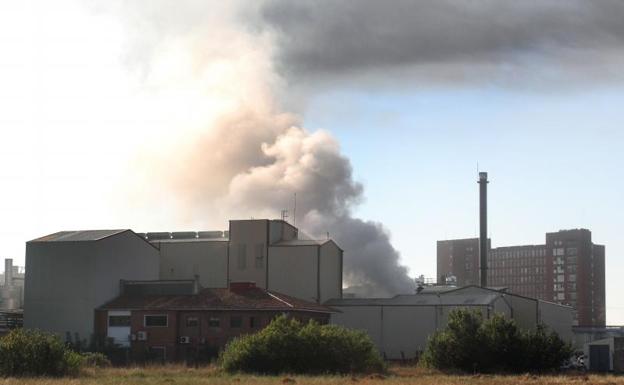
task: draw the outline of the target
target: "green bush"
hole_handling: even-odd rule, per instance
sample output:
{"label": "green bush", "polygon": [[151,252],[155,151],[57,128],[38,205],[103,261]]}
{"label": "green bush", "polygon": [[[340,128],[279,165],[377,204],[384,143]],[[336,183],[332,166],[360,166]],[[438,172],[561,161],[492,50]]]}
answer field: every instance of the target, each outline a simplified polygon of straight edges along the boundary
{"label": "green bush", "polygon": [[543,325],[539,325],[535,330],[521,331],[513,320],[507,320],[499,313],[484,321],[480,312],[459,309],[450,313],[447,328],[437,332],[430,338],[426,349],[421,358],[421,362],[423,366],[445,370],[460,370],[466,372],[507,372],[511,373],[532,372],[543,372],[557,369],[571,356],[573,349],[554,332],[548,332]]}
{"label": "green bush", "polygon": [[96,352],[86,352],[81,354],[85,366],[102,368],[111,366],[111,362],[104,353]]}
{"label": "green bush", "polygon": [[20,329],[15,329],[0,339],[0,376],[58,376],[76,374],[82,365],[84,360],[82,356],[66,347],[57,336],[39,331]]}
{"label": "green bush", "polygon": [[219,360],[222,367],[229,372],[241,372],[271,374],[284,373],[318,374],[323,373],[359,373],[384,371],[386,366],[366,332],[351,330],[336,325],[320,325],[313,321],[303,324],[295,320],[281,316],[272,321],[270,325],[257,333],[236,338],[229,343],[221,354]]}

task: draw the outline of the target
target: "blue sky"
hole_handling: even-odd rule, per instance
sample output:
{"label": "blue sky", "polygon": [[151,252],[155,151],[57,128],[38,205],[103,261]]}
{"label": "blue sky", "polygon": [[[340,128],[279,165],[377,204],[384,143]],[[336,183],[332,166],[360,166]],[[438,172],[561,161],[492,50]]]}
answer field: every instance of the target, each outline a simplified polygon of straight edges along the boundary
{"label": "blue sky", "polygon": [[619,257],[624,252],[621,231],[624,226],[624,216],[621,206],[624,196],[624,183],[622,179],[624,132],[624,95],[621,89],[611,88],[548,94],[517,92],[492,88],[432,88],[410,91],[376,93],[365,91],[336,92],[317,94],[307,108],[304,118],[306,127],[327,129],[339,138],[343,151],[351,160],[356,178],[364,184],[366,200],[355,210],[360,217],[384,222],[411,273],[435,277],[435,241],[441,239],[476,236],[477,230],[477,167],[490,173],[489,230],[494,246],[543,243],[545,232],[582,227],[592,229],[594,242],[607,245],[607,291],[608,323],[624,323],[624,302],[615,295],[624,288],[619,278],[624,272],[624,264]]}

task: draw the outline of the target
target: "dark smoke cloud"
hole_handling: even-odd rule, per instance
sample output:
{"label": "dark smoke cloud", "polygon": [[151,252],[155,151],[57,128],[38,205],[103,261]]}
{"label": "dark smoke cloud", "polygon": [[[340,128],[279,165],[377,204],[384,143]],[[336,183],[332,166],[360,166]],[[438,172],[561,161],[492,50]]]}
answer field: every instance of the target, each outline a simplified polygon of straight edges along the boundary
{"label": "dark smoke cloud", "polygon": [[305,80],[324,78],[338,79],[363,74],[382,77],[402,74],[394,71],[408,71],[426,81],[513,80],[563,78],[576,80],[621,78],[621,66],[624,62],[624,2],[617,0],[547,0],[531,1],[503,0],[407,0],[379,1],[373,0],[309,1],[270,0],[263,7],[260,23],[275,33],[278,46],[276,56],[280,71],[292,79]]}

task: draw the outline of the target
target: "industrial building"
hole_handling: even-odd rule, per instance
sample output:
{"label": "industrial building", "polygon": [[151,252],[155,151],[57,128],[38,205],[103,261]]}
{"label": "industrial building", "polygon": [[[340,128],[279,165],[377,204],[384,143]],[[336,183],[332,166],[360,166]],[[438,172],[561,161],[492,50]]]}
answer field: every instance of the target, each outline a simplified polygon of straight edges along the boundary
{"label": "industrial building", "polygon": [[254,282],[257,287],[308,301],[319,303],[342,296],[342,251],[332,239],[318,240],[304,239],[295,227],[282,220],[231,220],[228,231],[136,233],[130,230],[108,230],[64,231],[26,242],[26,285],[24,305],[24,327],[51,331],[63,336],[69,333],[88,340],[94,332],[94,310],[120,295],[120,281],[196,280],[202,288],[228,288],[231,282]]}
{"label": "industrial building", "polygon": [[[591,232],[585,228],[546,233],[546,244],[492,248],[488,241],[488,272],[489,286],[498,287],[506,287],[513,293],[571,306],[576,309],[575,324],[581,326],[604,326],[606,321],[605,282],[605,246],[592,243]],[[448,276],[456,277],[458,286],[473,284],[479,280],[479,238],[437,241],[437,276],[441,279]]]}
{"label": "industrial building", "polygon": [[416,357],[424,350],[428,339],[434,332],[446,326],[449,314],[454,309],[465,308],[478,310],[486,319],[497,312],[515,321],[519,327],[525,329],[534,329],[538,323],[542,323],[558,333],[564,340],[572,342],[572,311],[570,307],[509,293],[505,291],[473,286],[432,292],[425,290],[418,294],[406,295],[398,295],[392,298],[364,299],[355,298],[330,300],[325,304],[338,311],[332,315],[332,323],[367,331],[381,353],[388,359],[408,359]]}
{"label": "industrial building", "polygon": [[190,360],[208,351],[221,348],[230,338],[262,328],[276,315],[284,313],[301,320],[315,319],[322,323],[329,322],[367,331],[387,359],[411,358],[423,349],[430,334],[445,326],[450,310],[468,307],[477,308],[487,317],[498,312],[517,321],[521,328],[533,328],[539,321],[546,324],[566,339],[571,339],[572,308],[501,291],[473,286],[440,292],[423,291],[419,294],[402,295],[385,299],[342,299],[343,252],[332,239],[310,240],[284,220],[231,220],[227,231],[134,233],[130,230],[100,230],[59,232],[27,242],[24,311],[24,327],[42,329],[83,341],[109,339],[127,351],[131,359]]}
{"label": "industrial building", "polygon": [[597,372],[607,372],[624,373],[624,337],[610,337],[608,338],[593,341],[584,345],[583,353],[586,359],[585,364],[590,371]]}
{"label": "industrial building", "polygon": [[5,269],[3,274],[0,274],[0,282],[2,282],[2,286],[0,286],[0,311],[14,311],[22,309],[24,290],[24,284],[25,272],[24,267],[16,266],[13,265],[13,260],[8,257],[5,261]]}
{"label": "industrial building", "polygon": [[232,338],[257,331],[266,326],[278,315],[285,314],[302,322],[314,320],[322,324],[328,323],[332,309],[314,302],[306,301],[261,288],[250,282],[231,282],[229,288],[202,289],[196,281],[131,281],[122,283],[121,295],[95,310],[95,324],[96,336],[112,338],[117,345],[129,348],[131,358],[135,361],[171,361],[178,360],[189,361],[204,360],[212,357]]}

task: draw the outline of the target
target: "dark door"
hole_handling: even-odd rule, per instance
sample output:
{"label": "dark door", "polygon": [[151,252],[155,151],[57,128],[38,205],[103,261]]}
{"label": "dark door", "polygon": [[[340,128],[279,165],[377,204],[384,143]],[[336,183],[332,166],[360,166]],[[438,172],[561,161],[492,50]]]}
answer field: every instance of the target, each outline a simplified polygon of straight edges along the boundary
{"label": "dark door", "polygon": [[609,371],[610,355],[609,349],[609,345],[590,345],[590,370],[598,372],[605,372]]}

